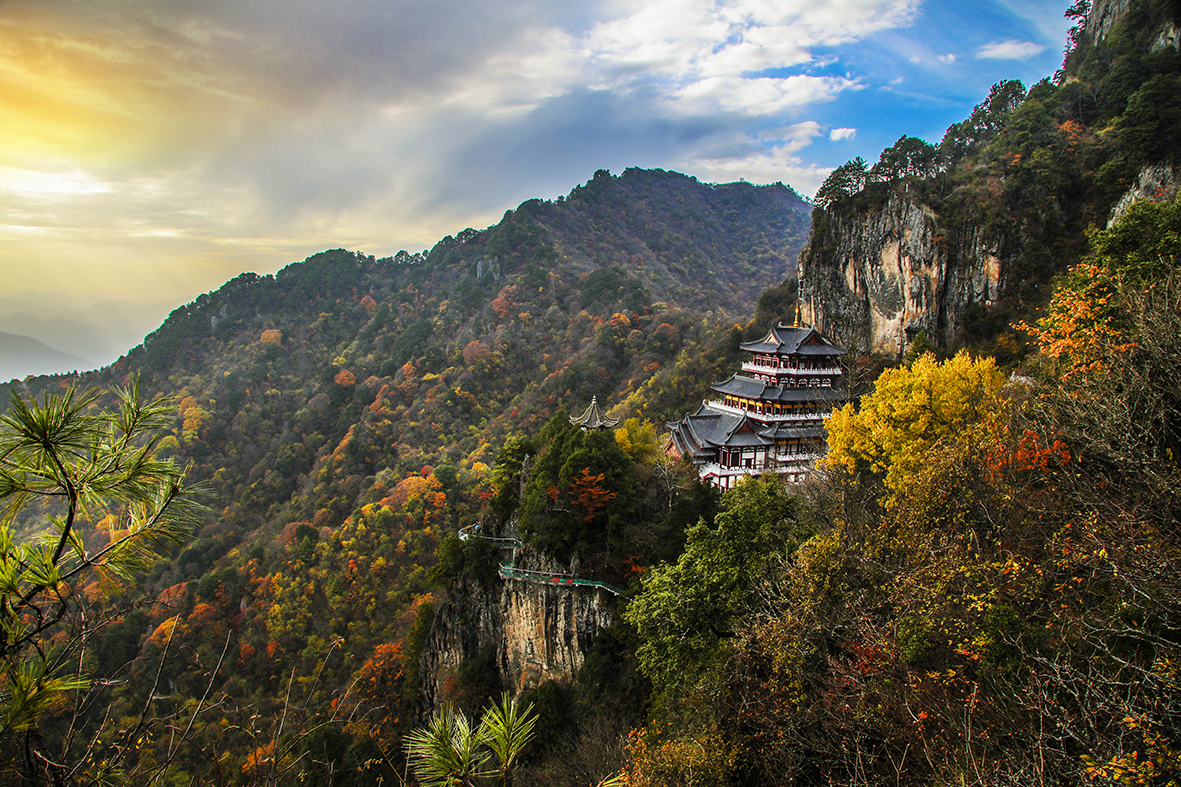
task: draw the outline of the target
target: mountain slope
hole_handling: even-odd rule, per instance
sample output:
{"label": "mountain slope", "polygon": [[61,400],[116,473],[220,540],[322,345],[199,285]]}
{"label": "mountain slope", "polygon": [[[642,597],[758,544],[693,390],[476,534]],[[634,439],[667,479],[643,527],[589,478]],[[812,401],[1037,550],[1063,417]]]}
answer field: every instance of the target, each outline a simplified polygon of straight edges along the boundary
{"label": "mountain slope", "polygon": [[[141,656],[129,665],[131,685],[169,680],[178,703],[199,696],[228,636],[235,649],[216,684],[228,697],[250,697],[259,718],[279,718],[285,675],[321,675],[313,708],[325,708],[383,648],[407,648],[397,662],[412,670],[411,651],[425,640],[436,586],[430,570],[441,542],[475,521],[496,490],[496,459],[508,435],[530,435],[597,400],[609,408],[635,393],[656,371],[724,342],[736,320],[745,322],[760,292],[786,279],[806,235],[811,207],[784,186],[710,185],[670,172],[629,170],[616,178],[602,172],[557,202],[528,201],[486,230],[464,230],[426,252],[379,259],[339,249],[323,252],[266,277],[246,273],[175,311],[137,347],[111,366],[83,376],[82,385],[120,385],[139,374],[145,392],[178,397],[177,415],[161,449],[191,466],[190,478],[211,488],[207,522],[175,560],[156,565],[143,584],[160,603],[104,629],[102,650]],[[633,531],[668,514],[659,503],[677,491],[671,487],[640,510],[629,500],[625,520]],[[227,747],[235,769],[245,767],[246,743],[216,743],[217,725],[199,725],[194,733],[206,748]],[[628,553],[608,550],[595,556],[599,570],[621,578]],[[681,410],[709,379],[658,405],[657,419]],[[63,379],[33,378],[16,387],[25,397],[59,389]],[[117,690],[110,699],[115,718],[137,712],[134,691]],[[653,397],[632,397],[625,415],[640,415]],[[618,474],[626,467],[618,447],[607,460]],[[166,643],[178,659],[158,659]],[[394,693],[415,696],[412,682]],[[101,669],[121,668],[103,657]]]}

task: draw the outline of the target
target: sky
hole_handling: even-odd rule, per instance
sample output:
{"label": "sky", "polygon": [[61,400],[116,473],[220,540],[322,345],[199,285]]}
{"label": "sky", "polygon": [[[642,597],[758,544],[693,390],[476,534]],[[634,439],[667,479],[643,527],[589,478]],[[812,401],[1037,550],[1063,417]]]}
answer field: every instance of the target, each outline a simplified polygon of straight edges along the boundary
{"label": "sky", "polygon": [[1059,67],[1066,36],[1063,0],[332,0],[0,0],[0,297],[35,290],[82,302],[111,299],[181,305],[246,270],[266,274],[324,249],[342,247],[380,256],[421,250],[467,227],[486,228],[524,200],[562,196],[603,168],[617,174],[632,166],[680,171],[708,182],[786,183],[809,198],[832,168],[858,155],[870,162],[904,133],[937,143],[950,123],[964,119],[999,79],[1018,78],[1031,85]]}

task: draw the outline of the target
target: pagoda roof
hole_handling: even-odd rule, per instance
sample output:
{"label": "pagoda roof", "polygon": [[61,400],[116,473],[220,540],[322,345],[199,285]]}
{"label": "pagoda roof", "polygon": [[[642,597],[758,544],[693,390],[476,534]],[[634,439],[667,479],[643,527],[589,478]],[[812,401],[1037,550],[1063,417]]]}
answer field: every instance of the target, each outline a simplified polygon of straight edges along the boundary
{"label": "pagoda roof", "polygon": [[712,385],[713,390],[719,393],[772,402],[806,402],[843,403],[848,399],[844,389],[832,387],[819,387],[772,385],[757,379],[736,374],[724,381]]}
{"label": "pagoda roof", "polygon": [[743,343],[739,347],[746,352],[786,355],[798,354],[803,355],[844,355],[846,350],[834,344],[812,327],[777,325],[773,326],[762,340]]}
{"label": "pagoda roof", "polygon": [[773,431],[763,427],[745,416],[719,412],[704,404],[697,413],[687,416],[681,421],[667,424],[672,431],[672,437],[681,453],[701,458],[708,457],[719,447],[736,447],[765,446],[774,444]]}
{"label": "pagoda roof", "polygon": [[592,401],[584,413],[577,417],[570,417],[570,422],[581,427],[585,430],[614,428],[618,423],[620,419],[607,417],[597,404],[597,397],[592,395]]}
{"label": "pagoda roof", "polygon": [[800,426],[781,424],[772,424],[761,432],[764,436],[776,439],[822,439],[828,436],[823,426]]}

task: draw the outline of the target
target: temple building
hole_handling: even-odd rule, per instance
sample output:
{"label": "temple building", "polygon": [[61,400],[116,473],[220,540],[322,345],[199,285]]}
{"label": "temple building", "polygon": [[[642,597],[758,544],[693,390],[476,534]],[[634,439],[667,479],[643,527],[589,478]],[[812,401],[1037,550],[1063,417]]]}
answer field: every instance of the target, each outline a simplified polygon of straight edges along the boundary
{"label": "temple building", "polygon": [[742,365],[742,372],[711,386],[718,398],[704,401],[699,411],[669,425],[670,436],[665,453],[689,459],[697,466],[701,479],[728,490],[743,476],[775,471],[792,482],[801,481],[827,449],[826,432],[822,420],[847,401],[839,360],[846,353],[811,327],[774,325],[764,339],[740,345],[751,357]]}

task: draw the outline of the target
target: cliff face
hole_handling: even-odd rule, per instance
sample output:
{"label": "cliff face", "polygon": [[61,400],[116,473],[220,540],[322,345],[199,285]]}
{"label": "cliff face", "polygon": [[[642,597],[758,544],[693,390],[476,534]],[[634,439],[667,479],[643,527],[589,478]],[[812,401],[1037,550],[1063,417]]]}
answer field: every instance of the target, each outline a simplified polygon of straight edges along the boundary
{"label": "cliff face", "polygon": [[[1091,40],[1100,41],[1109,34],[1121,18],[1136,7],[1138,0],[1094,0],[1088,14],[1085,29]],[[1152,15],[1151,21],[1154,39],[1151,47],[1153,51],[1168,47],[1177,48],[1181,39],[1181,28],[1165,14],[1161,14],[1159,10]]]}
{"label": "cliff face", "polygon": [[960,315],[973,303],[992,304],[1000,295],[1006,258],[1020,253],[1020,248],[1007,249],[1004,238],[990,236],[979,228],[969,229],[957,240],[949,240],[932,209],[913,198],[902,183],[889,191],[883,206],[867,210],[847,209],[829,212],[815,230],[800,259],[801,318],[853,351],[902,354],[920,330],[943,344],[953,339]]}
{"label": "cliff face", "polygon": [[1101,39],[1109,33],[1119,19],[1132,8],[1137,0],[1094,0],[1090,11],[1087,16],[1086,31],[1094,40]]}
{"label": "cliff face", "polygon": [[[429,646],[424,651],[421,669],[425,705],[430,709],[452,698],[452,682],[463,662],[492,647],[502,686],[515,695],[538,686],[547,681],[568,682],[577,674],[597,632],[611,625],[615,609],[615,597],[605,590],[589,587],[558,587],[551,584],[511,580],[495,582],[494,587],[462,582],[453,589],[450,600],[436,616]],[[536,558],[518,562],[517,568],[565,574],[570,569],[547,560]]]}

